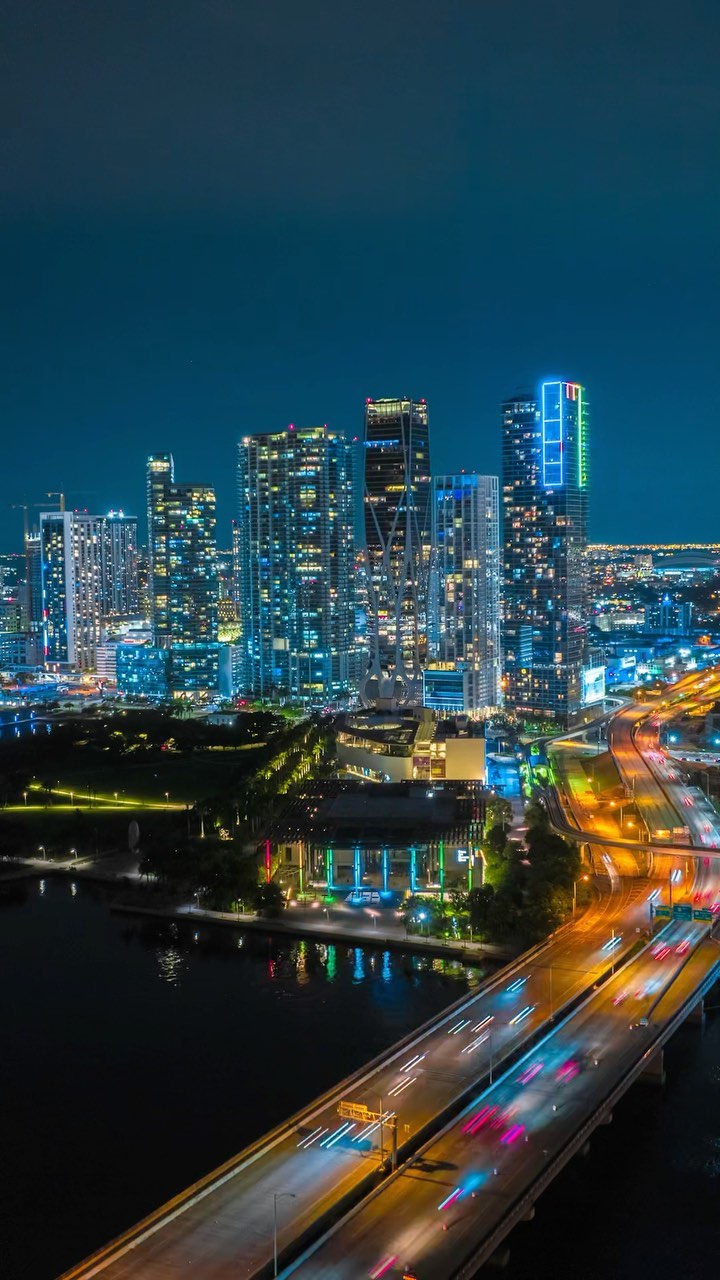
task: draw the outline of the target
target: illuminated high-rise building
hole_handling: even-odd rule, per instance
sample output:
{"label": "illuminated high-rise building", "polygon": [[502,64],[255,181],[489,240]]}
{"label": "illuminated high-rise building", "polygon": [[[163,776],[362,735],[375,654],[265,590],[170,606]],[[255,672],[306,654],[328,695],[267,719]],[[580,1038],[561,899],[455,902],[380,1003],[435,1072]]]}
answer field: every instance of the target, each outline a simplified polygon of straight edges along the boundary
{"label": "illuminated high-rise building", "polygon": [[104,518],[76,512],[56,511],[41,513],[39,542],[41,558],[42,637],[43,659],[46,665],[89,670],[94,669],[103,613],[104,585],[103,562]]}
{"label": "illuminated high-rise building", "polygon": [[367,565],[369,666],[361,685],[361,697],[365,703],[419,704],[422,697],[422,668],[427,656],[427,608],[431,535],[431,484],[428,409],[425,400],[383,399],[366,401],[363,444],[364,496],[364,528]]}
{"label": "illuminated high-rise building", "polygon": [[217,604],[218,600],[215,491],[206,484],[179,482],[175,481],[172,455],[162,454],[148,458],[147,482],[151,620],[155,647],[169,650],[169,690],[170,694],[213,694],[218,688]]}
{"label": "illuminated high-rise building", "polygon": [[[501,698],[499,500],[499,478],[471,473],[435,477],[432,519],[433,555],[429,617],[430,647],[436,673],[443,670],[454,671],[463,677],[463,711],[471,713],[499,705]],[[441,685],[441,678],[436,674],[435,683]]]}
{"label": "illuminated high-rise building", "polygon": [[286,431],[247,436],[238,445],[238,516],[234,543],[237,555],[242,657],[242,692],[257,697],[294,700],[313,707],[345,701],[358,683],[351,576],[353,542],[349,447],[343,435],[326,427],[290,428]]}
{"label": "illuminated high-rise building", "polygon": [[138,552],[138,523],[136,518],[124,515],[122,511],[117,512],[111,511],[104,519],[104,610],[107,615],[120,616],[136,615],[139,611]]}
{"label": "illuminated high-rise building", "polygon": [[577,383],[551,379],[540,386],[538,393],[520,391],[502,404],[502,468],[505,703],[523,719],[568,726],[577,716],[583,704],[582,674],[586,643],[583,609],[583,580],[587,517],[587,401],[584,388]]}

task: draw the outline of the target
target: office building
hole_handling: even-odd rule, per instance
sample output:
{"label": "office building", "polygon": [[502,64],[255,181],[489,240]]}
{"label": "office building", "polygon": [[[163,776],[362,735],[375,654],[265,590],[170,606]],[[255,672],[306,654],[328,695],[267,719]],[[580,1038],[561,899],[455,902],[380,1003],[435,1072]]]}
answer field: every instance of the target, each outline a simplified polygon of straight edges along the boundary
{"label": "office building", "polygon": [[[432,560],[429,632],[434,672],[425,671],[424,698],[430,695],[434,708],[476,713],[501,703],[499,478],[469,473],[436,477],[432,513]],[[449,699],[446,708],[439,705],[445,689]],[[465,705],[456,706],[461,691]],[[452,672],[463,679],[451,680]]]}
{"label": "office building", "polygon": [[138,550],[138,523],[136,518],[124,515],[122,511],[117,512],[111,511],[104,519],[104,610],[106,615],[121,616],[133,616],[139,613]]}
{"label": "office building", "polygon": [[100,637],[104,595],[103,544],[104,530],[102,517],[75,512],[58,511],[40,513],[40,537],[43,659],[46,665],[75,668],[79,670],[93,670],[95,666],[96,647]]}
{"label": "office building", "polygon": [[364,533],[367,562],[368,614],[367,618],[368,668],[361,685],[361,699],[368,705],[418,705],[422,697],[422,669],[427,657],[427,612],[431,533],[431,488],[428,409],[425,400],[382,399],[366,401],[363,446]]}
{"label": "office building", "polygon": [[244,437],[238,447],[238,518],[233,543],[237,560],[242,693],[255,697],[296,701],[313,708],[346,701],[357,684],[359,674],[352,595],[352,498],[348,461],[349,448],[344,436],[324,425]]}
{"label": "office building", "polygon": [[216,541],[216,509],[214,488],[204,484],[175,481],[172,454],[158,454],[148,458],[147,480],[150,613],[155,648],[169,651],[168,681],[171,694],[201,696],[215,694],[218,687],[217,605],[218,593]]}
{"label": "office building", "polygon": [[655,603],[648,606],[646,610],[646,629],[648,633],[660,635],[686,637],[691,634],[693,623],[692,619],[693,609],[692,603],[688,601],[682,602],[674,600],[669,593],[664,593],[662,597]]}
{"label": "office building", "polygon": [[505,702],[524,720],[567,726],[579,716],[583,703],[582,675],[586,642],[583,609],[583,585],[587,514],[587,402],[584,389],[576,382],[554,380],[543,383],[538,393],[520,392],[502,404],[502,467]]}

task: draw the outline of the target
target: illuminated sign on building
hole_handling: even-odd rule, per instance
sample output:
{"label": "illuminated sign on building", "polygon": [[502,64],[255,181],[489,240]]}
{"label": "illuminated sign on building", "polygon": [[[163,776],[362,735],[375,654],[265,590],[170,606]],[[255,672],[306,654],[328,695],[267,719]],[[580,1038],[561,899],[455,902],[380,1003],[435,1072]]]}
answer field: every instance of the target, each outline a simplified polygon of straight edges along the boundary
{"label": "illuminated sign on building", "polygon": [[583,668],[581,675],[581,699],[583,707],[602,701],[605,696],[605,666]]}

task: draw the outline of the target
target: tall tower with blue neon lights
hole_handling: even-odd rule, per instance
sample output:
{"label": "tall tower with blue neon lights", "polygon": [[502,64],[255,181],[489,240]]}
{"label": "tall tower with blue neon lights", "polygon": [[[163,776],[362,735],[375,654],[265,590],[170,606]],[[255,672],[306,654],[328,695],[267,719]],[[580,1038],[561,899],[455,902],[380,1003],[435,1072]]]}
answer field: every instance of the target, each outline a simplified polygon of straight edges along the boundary
{"label": "tall tower with blue neon lights", "polygon": [[505,703],[524,720],[566,726],[575,721],[583,705],[582,676],[586,647],[586,631],[583,613],[584,556],[587,538],[587,396],[580,383],[553,379],[542,383],[537,392],[521,391],[502,404],[502,471]]}

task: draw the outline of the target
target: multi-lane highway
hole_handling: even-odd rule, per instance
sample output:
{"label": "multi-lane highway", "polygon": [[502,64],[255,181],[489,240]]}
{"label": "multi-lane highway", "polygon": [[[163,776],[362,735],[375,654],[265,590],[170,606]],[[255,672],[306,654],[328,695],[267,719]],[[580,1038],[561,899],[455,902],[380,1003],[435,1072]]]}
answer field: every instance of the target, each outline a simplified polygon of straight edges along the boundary
{"label": "multi-lane highway", "polygon": [[[488,1256],[522,1213],[526,1213],[548,1177],[563,1163],[590,1124],[650,1059],[651,1051],[700,984],[719,963],[720,953],[698,926],[672,925],[639,957],[551,1033],[493,1087],[480,1092],[461,1117],[424,1148],[410,1164],[284,1275],[311,1280],[359,1280],[398,1277],[410,1271],[420,1280],[473,1275],[475,1267]],[[466,1053],[475,1032],[467,1029],[456,1037],[455,1053]]]}
{"label": "multi-lane highway", "polygon": [[[582,826],[588,817],[576,799],[566,797],[575,822],[607,862],[614,891],[504,977],[470,998],[344,1086],[320,1100],[300,1116],[135,1228],[95,1257],[66,1273],[66,1280],[102,1276],[106,1280],[172,1280],[193,1270],[204,1280],[255,1276],[270,1263],[276,1213],[279,1250],[295,1245],[349,1195],[377,1177],[381,1142],[388,1157],[391,1119],[397,1119],[400,1145],[432,1126],[492,1068],[496,1075],[504,1058],[540,1032],[567,1002],[590,990],[602,972],[633,945],[650,923],[650,898],[669,894],[672,875],[675,894],[715,902],[720,862],[714,856],[689,861],[668,850],[656,850],[653,880],[641,879],[631,841],[619,850],[603,845],[603,830]],[[660,961],[647,955],[632,962],[631,977],[616,978],[611,990],[617,994],[628,981],[633,989],[615,1005],[603,989],[574,1020],[555,1032],[542,1069],[522,1083],[513,1075],[498,1086],[500,1114],[516,1104],[524,1116],[531,1102],[538,1115],[518,1120],[523,1132],[502,1141],[506,1130],[487,1125],[498,1171],[483,1191],[483,1214],[491,1201],[501,1206],[514,1191],[519,1174],[514,1160],[545,1157],[591,1089],[625,1067],[637,1048],[638,1034],[629,1035],[628,1005],[639,1017],[654,993],[682,966],[687,982],[695,971],[700,934],[691,926],[670,933],[671,949]],[[428,1213],[453,1164],[462,1172],[467,1165],[466,1135],[455,1125],[438,1141],[451,1144],[433,1170],[415,1165],[370,1202],[366,1244],[360,1215],[351,1218],[341,1259],[334,1236],[327,1262],[304,1264],[303,1276],[381,1276],[382,1258],[370,1259],[371,1224],[381,1202],[390,1206],[382,1220],[389,1258],[427,1257],[427,1276],[445,1276],[454,1250],[463,1237],[462,1216],[473,1197],[469,1184],[451,1188],[445,1210]],[[629,708],[614,718],[609,735],[613,755],[649,824],[680,825],[674,804],[687,809],[679,794],[671,798],[657,772],[663,761],[646,758],[658,751],[657,736],[637,744],[637,727],[650,719],[650,710]],[[364,1121],[338,1115],[339,1101],[362,1105],[385,1119]],[[591,1072],[586,1059],[591,1047],[607,1036],[612,1049]],[[567,1079],[557,1074],[573,1052],[581,1067]],[[392,1254],[395,1214],[405,1242]],[[402,1185],[407,1202],[397,1202],[397,1186]],[[542,1130],[542,1147],[531,1135]],[[618,876],[632,868],[633,878]],[[561,1104],[549,1100],[559,1091]]]}
{"label": "multi-lane highway", "polygon": [[[318,1219],[379,1168],[380,1126],[376,1123],[366,1126],[341,1120],[336,1109],[341,1098],[366,1105],[374,1113],[397,1114],[400,1144],[419,1132],[469,1090],[492,1061],[496,1071],[505,1055],[517,1049],[567,1002],[589,988],[637,939],[636,931],[649,926],[648,881],[624,883],[619,893],[599,899],[586,913],[504,978],[461,1003],[400,1052],[392,1052],[349,1089],[334,1092],[265,1144],[238,1159],[196,1194],[181,1198],[99,1256],[66,1274],[75,1279],[100,1274],[107,1280],[141,1276],[143,1280],[169,1280],[201,1262],[203,1280],[231,1274],[223,1268],[232,1260],[232,1277],[251,1277],[271,1259],[274,1193],[284,1193],[279,1210],[279,1249],[302,1236]],[[383,1125],[384,1154],[389,1155],[389,1126]]]}

